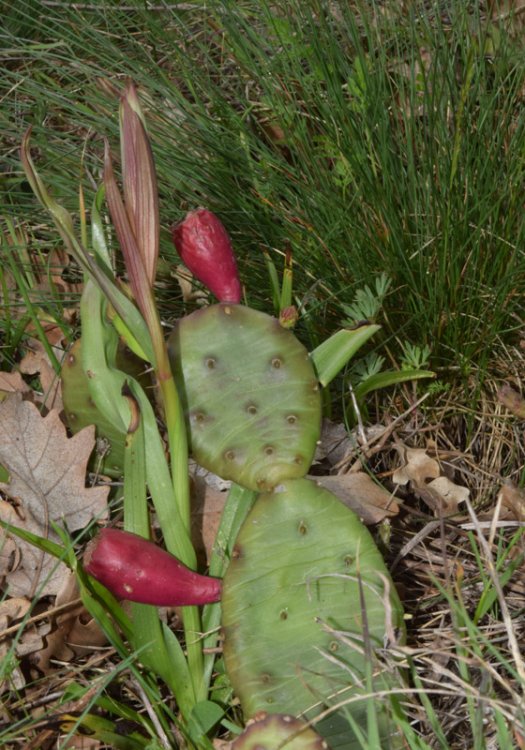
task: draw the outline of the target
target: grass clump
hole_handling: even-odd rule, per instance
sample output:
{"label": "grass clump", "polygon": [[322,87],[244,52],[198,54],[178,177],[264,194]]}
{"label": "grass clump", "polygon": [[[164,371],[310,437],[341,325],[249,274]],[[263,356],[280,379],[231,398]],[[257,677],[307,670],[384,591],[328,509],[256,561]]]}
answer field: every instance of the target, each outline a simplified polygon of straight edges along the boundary
{"label": "grass clump", "polygon": [[[161,199],[171,206],[174,221],[186,207],[204,204],[219,213],[233,234],[251,289],[260,289],[261,305],[268,294],[260,248],[279,253],[290,247],[302,273],[297,273],[297,293],[310,295],[315,313],[339,316],[356,289],[383,270],[394,282],[389,328],[416,344],[432,346],[434,365],[456,365],[459,351],[466,372],[473,361],[486,370],[494,347],[511,339],[521,322],[520,299],[524,291],[523,222],[519,206],[524,167],[522,101],[524,80],[523,49],[477,4],[450,2],[445,17],[419,3],[397,9],[368,5],[291,2],[285,12],[263,3],[214,3],[205,11],[176,5],[148,10],[138,2],[123,10],[103,4],[51,7],[40,13],[27,3],[18,3],[4,32],[8,71],[4,82],[3,131],[11,147],[3,201],[13,203],[16,213],[35,215],[34,203],[25,192],[15,150],[25,125],[33,122],[43,168],[60,158],[61,170],[54,176],[54,192],[73,201],[78,181],[97,182],[100,169],[100,133],[117,133],[113,99],[123,77],[132,77],[150,96],[148,117],[159,173]],[[173,253],[166,241],[163,250],[168,261]]]}

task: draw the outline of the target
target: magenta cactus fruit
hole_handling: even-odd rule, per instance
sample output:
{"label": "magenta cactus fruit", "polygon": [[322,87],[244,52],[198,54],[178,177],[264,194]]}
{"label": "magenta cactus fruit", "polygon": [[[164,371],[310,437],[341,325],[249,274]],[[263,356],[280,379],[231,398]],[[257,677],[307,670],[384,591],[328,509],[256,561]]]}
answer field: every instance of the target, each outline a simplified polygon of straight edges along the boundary
{"label": "magenta cactus fruit", "polygon": [[183,221],[172,228],[172,237],[176,248],[183,262],[196,278],[202,282],[221,302],[235,304],[240,303],[242,292],[237,267],[230,239],[224,227],[216,215],[203,207],[188,213]]}
{"label": "magenta cactus fruit", "polygon": [[88,545],[84,559],[85,570],[114,594],[117,598],[159,606],[201,605],[218,601],[221,596],[221,580],[201,575],[189,569],[175,557],[153,543],[133,533],[105,527]]}

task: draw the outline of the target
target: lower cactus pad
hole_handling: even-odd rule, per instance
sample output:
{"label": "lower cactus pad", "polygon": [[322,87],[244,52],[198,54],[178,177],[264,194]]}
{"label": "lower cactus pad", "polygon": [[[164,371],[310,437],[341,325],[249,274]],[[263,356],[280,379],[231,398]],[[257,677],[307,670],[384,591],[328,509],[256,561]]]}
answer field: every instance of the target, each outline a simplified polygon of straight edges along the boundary
{"label": "lower cactus pad", "polygon": [[243,733],[237,737],[231,746],[231,750],[283,750],[328,750],[328,745],[318,734],[305,723],[289,715],[271,714],[264,714],[250,722]]}
{"label": "lower cactus pad", "polygon": [[252,490],[267,491],[284,479],[304,476],[312,461],[320,431],[321,401],[318,382],[307,351],[291,332],[283,328],[275,318],[240,305],[214,305],[181,319],[174,328],[169,341],[170,360],[185,409],[192,452],[195,460],[205,468]]}
{"label": "lower cactus pad", "polygon": [[[229,677],[246,715],[250,717],[261,711],[287,713],[314,721],[315,729],[325,738],[332,749],[355,750],[362,747],[352,729],[347,714],[366,732],[368,700],[358,698],[401,682],[396,670],[387,671],[388,644],[403,636],[402,608],[383,560],[369,532],[354,513],[344,506],[333,494],[307,479],[286,480],[272,493],[261,495],[243,524],[223,584],[224,660]],[[383,699],[372,699],[378,711],[382,748],[397,747],[398,739],[391,731]],[[329,707],[349,700],[346,706],[315,724],[315,718]]]}

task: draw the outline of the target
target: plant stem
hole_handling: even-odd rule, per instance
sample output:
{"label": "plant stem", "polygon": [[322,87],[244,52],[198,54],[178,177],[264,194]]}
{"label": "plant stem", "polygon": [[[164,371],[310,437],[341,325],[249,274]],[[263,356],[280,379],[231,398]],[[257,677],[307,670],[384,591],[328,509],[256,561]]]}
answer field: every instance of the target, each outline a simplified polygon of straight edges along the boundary
{"label": "plant stem", "polygon": [[[165,421],[167,429],[173,492],[183,526],[183,530],[179,529],[177,533],[184,533],[190,538],[190,500],[188,470],[188,443],[184,419],[179,396],[171,370],[165,342],[158,335],[152,335],[156,365],[155,372],[160,390],[162,395]],[[206,698],[207,689],[203,674],[203,663],[202,642],[200,638],[201,628],[200,614],[197,607],[190,606],[182,608],[182,617],[185,635],[188,663],[197,702]],[[168,530],[163,528],[168,549],[170,549],[170,542]],[[194,567],[194,560],[181,560],[190,567]],[[160,319],[158,325],[160,330]]]}

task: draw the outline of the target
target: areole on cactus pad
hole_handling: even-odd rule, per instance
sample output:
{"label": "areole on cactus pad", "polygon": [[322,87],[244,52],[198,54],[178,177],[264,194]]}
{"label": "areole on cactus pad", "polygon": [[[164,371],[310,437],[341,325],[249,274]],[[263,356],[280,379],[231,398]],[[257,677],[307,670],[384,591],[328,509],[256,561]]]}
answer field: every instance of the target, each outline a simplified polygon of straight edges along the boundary
{"label": "areole on cactus pad", "polygon": [[[382,557],[369,532],[356,515],[342,504],[333,494],[307,479],[284,480],[274,491],[260,496],[245,521],[237,538],[234,554],[224,579],[222,597],[225,665],[233,687],[248,718],[261,711],[287,713],[314,721],[316,730],[327,740],[332,750],[355,750],[362,747],[345,717],[346,710],[360,727],[366,728],[367,701],[358,697],[400,683],[392,658],[392,673],[384,665],[389,646],[404,638],[402,607]],[[384,749],[396,747],[397,737],[391,735],[387,711],[376,700]],[[315,724],[315,718],[329,707],[347,699],[348,706]]]}
{"label": "areole on cactus pad", "polygon": [[178,320],[169,340],[170,360],[185,410],[192,452],[196,461],[208,470],[252,490],[267,491],[284,479],[304,476],[310,467],[320,433],[321,413],[321,397],[316,375],[307,351],[301,343],[273,317],[240,305],[214,305]]}

